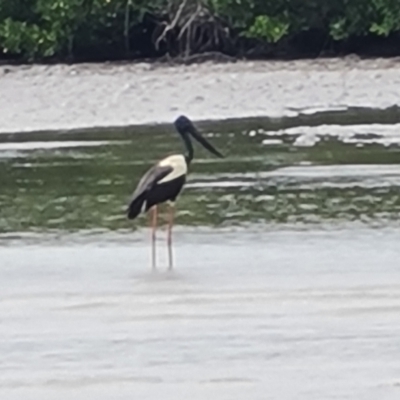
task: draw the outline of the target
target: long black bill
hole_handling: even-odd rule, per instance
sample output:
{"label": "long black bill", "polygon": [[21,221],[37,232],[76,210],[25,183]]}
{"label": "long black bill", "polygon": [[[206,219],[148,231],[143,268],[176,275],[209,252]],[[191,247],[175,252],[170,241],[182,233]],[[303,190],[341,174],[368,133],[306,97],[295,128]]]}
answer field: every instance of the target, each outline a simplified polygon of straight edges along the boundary
{"label": "long black bill", "polygon": [[190,132],[193,138],[196,140],[205,148],[210,152],[218,157],[223,158],[225,157],[216,149],[202,136],[200,134],[194,127],[191,127]]}

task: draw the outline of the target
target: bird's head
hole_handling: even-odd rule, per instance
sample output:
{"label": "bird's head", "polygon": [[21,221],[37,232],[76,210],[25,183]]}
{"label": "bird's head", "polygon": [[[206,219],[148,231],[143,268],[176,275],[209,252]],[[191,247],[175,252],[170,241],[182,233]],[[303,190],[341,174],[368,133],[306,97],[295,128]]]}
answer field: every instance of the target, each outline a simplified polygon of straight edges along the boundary
{"label": "bird's head", "polygon": [[224,156],[207,141],[198,131],[195,127],[192,122],[187,116],[181,115],[175,120],[174,124],[177,130],[181,135],[184,138],[190,135],[205,148],[210,152],[218,157],[223,158]]}

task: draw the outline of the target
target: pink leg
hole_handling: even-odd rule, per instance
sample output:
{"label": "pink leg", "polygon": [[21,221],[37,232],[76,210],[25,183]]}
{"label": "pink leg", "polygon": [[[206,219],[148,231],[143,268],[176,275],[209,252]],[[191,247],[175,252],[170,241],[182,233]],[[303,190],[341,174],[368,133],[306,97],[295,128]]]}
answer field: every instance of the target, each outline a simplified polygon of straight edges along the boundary
{"label": "pink leg", "polygon": [[156,239],[157,219],[157,205],[156,205],[151,208],[150,219],[151,217],[151,224],[152,230],[151,230],[152,250],[152,268],[155,269],[156,267]]}
{"label": "pink leg", "polygon": [[173,205],[170,204],[169,209],[168,227],[168,231],[167,242],[168,246],[169,264],[169,269],[171,270],[173,266],[173,262],[172,245],[172,229],[174,218],[174,213],[175,209]]}

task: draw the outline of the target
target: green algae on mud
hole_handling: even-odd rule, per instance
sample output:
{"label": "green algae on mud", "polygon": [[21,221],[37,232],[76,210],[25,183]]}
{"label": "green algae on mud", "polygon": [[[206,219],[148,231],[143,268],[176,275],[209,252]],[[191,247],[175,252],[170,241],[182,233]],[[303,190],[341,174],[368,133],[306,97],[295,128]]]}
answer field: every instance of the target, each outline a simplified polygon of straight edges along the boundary
{"label": "green algae on mud", "polygon": [[[375,221],[396,220],[400,217],[400,171],[395,168],[400,162],[400,148],[398,142],[387,145],[376,143],[346,143],[334,136],[320,137],[316,143],[301,146],[297,144],[298,135],[277,132],[272,136],[267,135],[271,127],[260,120],[249,124],[241,123],[227,125],[222,129],[220,123],[201,125],[211,140],[226,156],[225,160],[215,159],[196,146],[196,155],[186,187],[178,202],[176,223],[184,225],[206,225],[215,226],[257,222],[294,223],[318,223],[322,221]],[[70,133],[65,135],[49,134],[36,136],[35,140],[43,140],[52,146],[33,147],[27,136],[21,136],[14,142],[25,142],[24,146],[12,148],[12,136],[2,137],[9,147],[0,148],[0,232],[41,230],[131,229],[147,224],[146,218],[141,217],[133,223],[126,219],[125,210],[128,199],[141,175],[157,160],[165,155],[184,150],[178,137],[170,127],[164,131],[162,126],[150,128],[123,128],[116,133],[107,130]],[[92,140],[107,140],[102,145]],[[393,166],[381,171],[378,166]],[[355,136],[358,128],[354,125]]]}

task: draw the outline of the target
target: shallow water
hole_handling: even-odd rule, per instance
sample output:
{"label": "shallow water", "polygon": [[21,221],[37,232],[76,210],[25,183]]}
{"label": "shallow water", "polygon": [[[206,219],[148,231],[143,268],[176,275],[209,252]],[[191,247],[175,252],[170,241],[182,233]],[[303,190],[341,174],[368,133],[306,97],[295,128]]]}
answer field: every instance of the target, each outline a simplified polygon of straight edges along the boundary
{"label": "shallow water", "polygon": [[207,136],[228,157],[216,160],[199,149],[185,190],[177,205],[177,227],[174,234],[176,267],[172,272],[166,269],[165,229],[160,229],[157,243],[159,269],[154,273],[149,267],[148,229],[141,229],[147,222],[145,217],[132,224],[124,215],[127,200],[141,174],[156,160],[174,149],[181,151],[180,139],[171,131],[150,133],[144,130],[59,135],[41,142],[4,140],[0,145],[0,331],[0,397],[6,399],[160,399],[212,398],[221,399],[397,399],[400,394],[399,334],[400,326],[399,222],[400,202],[400,135],[392,125],[301,127],[270,131],[268,127],[255,129],[239,126],[210,129]]}
{"label": "shallow water", "polygon": [[1,248],[2,270],[0,305],[1,326],[0,393],[6,399],[87,399],[126,399],[130,397],[176,399],[192,398],[253,399],[354,399],[399,398],[399,375],[400,283],[398,268],[398,245],[400,233],[397,229],[358,229],[323,231],[273,231],[246,230],[234,233],[209,230],[195,232],[179,229],[176,235],[176,271],[168,272],[165,268],[166,244],[159,242],[159,271],[154,273],[149,270],[146,237],[138,233],[129,238],[123,235],[70,239],[49,239],[45,244],[38,239],[27,246],[18,241]]}
{"label": "shallow water", "polygon": [[[222,226],[244,223],[310,223],[355,221],[372,222],[397,221],[400,209],[399,185],[400,181],[400,135],[396,125],[365,125],[306,127],[291,128],[271,132],[261,128],[253,131],[239,125],[206,132],[208,138],[227,156],[223,160],[207,155],[203,149],[198,149],[184,193],[179,199],[176,224]],[[132,224],[124,216],[126,205],[139,178],[156,160],[173,152],[183,151],[178,135],[170,129],[150,132],[138,128],[119,132],[102,132],[100,141],[95,131],[53,136],[51,140],[9,142],[0,143],[0,183],[1,189],[0,232],[9,232],[33,230],[129,229],[148,223],[144,217]]]}

